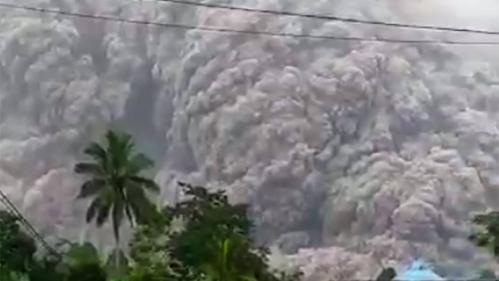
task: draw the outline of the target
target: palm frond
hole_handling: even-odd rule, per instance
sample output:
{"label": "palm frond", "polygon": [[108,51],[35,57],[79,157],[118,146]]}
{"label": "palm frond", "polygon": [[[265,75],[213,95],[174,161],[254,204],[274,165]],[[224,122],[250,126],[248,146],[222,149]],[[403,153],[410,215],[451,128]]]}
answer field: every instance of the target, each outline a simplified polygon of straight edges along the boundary
{"label": "palm frond", "polygon": [[132,142],[132,137],[131,135],[126,133],[122,133],[119,138],[120,142],[120,150],[122,151],[122,155],[126,157],[125,161],[126,160],[128,160],[128,156],[132,153],[135,147],[135,145],[133,141]]}
{"label": "palm frond", "polygon": [[74,172],[78,174],[83,174],[99,176],[103,174],[104,172],[102,167],[95,163],[77,163],[74,168]]}
{"label": "palm frond", "polygon": [[132,227],[134,226],[134,222],[135,218],[134,218],[132,209],[131,208],[130,204],[126,203],[128,204],[125,204],[125,212],[128,219]]}
{"label": "palm frond", "polygon": [[134,147],[134,143],[133,143],[131,135],[124,133],[119,133],[118,136],[117,150],[118,152],[116,156],[117,156],[117,165],[122,168],[124,173],[126,173],[130,156],[132,154]]}
{"label": "palm frond", "polygon": [[104,162],[107,161],[107,154],[105,149],[99,144],[95,142],[92,142],[85,148],[84,153],[85,154],[100,162]]}
{"label": "palm frond", "polygon": [[135,175],[142,171],[150,168],[154,166],[154,162],[143,154],[142,153],[138,153],[133,156],[129,161],[128,170],[128,174],[131,175]]}
{"label": "palm frond", "polygon": [[88,208],[86,215],[86,219],[87,223],[88,223],[93,220],[101,203],[101,198],[95,198],[97,199],[93,200]]}
{"label": "palm frond", "polygon": [[118,147],[119,139],[118,133],[116,131],[112,130],[108,130],[106,134],[106,139],[109,147],[110,146]]}
{"label": "palm frond", "polygon": [[105,200],[100,206],[97,210],[97,218],[96,223],[98,227],[101,227],[105,222],[108,219],[110,210],[113,204],[112,201],[108,200]]}
{"label": "palm frond", "polygon": [[123,152],[121,149],[122,146],[120,142],[120,138],[119,133],[115,132],[116,131],[109,130],[106,135],[106,139],[108,144],[107,149],[111,157],[111,162],[114,169],[119,168],[123,166]]}
{"label": "palm frond", "polygon": [[94,195],[104,188],[106,183],[105,180],[101,179],[92,179],[87,181],[81,186],[81,190],[78,196],[77,195],[77,199],[83,199],[88,197]]}
{"label": "palm frond", "polygon": [[143,189],[138,186],[134,185],[130,185],[126,190],[127,194],[126,195],[132,211],[137,222],[140,223],[144,222],[150,218],[153,206],[145,194]]}
{"label": "palm frond", "polygon": [[130,208],[133,214],[134,220],[138,225],[140,225],[147,221],[147,216],[145,215],[143,210],[139,204],[135,202],[130,202]]}
{"label": "palm frond", "polygon": [[147,189],[148,190],[156,193],[160,191],[160,187],[154,181],[143,177],[137,176],[131,176],[129,179],[129,180],[138,185]]}

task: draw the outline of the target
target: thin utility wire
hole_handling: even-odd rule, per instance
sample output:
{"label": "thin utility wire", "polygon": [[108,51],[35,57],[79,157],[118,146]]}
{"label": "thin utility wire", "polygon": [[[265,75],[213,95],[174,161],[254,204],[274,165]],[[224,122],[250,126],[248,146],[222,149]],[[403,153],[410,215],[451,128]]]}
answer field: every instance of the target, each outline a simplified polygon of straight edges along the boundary
{"label": "thin utility wire", "polygon": [[0,192],[0,203],[2,203],[6,208],[7,213],[8,213],[16,218],[20,220],[21,223],[31,235],[35,236],[35,235],[31,229],[27,226],[26,226],[24,222],[17,212],[16,213],[16,209],[13,206],[15,205],[8,200],[6,195],[1,191]]}
{"label": "thin utility wire", "polygon": [[399,43],[404,44],[432,44],[455,45],[499,45],[499,41],[465,41],[443,40],[426,40],[406,39],[384,38],[347,37],[337,36],[318,35],[308,34],[284,33],[264,31],[241,30],[226,28],[222,28],[207,26],[201,26],[181,24],[129,19],[102,15],[97,15],[78,13],[61,10],[55,10],[5,3],[0,2],[0,7],[11,9],[23,10],[44,13],[55,14],[65,16],[100,20],[125,23],[156,26],[166,28],[172,28],[188,30],[194,30],[232,34],[240,34],[257,35],[306,39],[317,39],[326,40],[347,41],[370,42]]}
{"label": "thin utility wire", "polygon": [[[18,218],[18,216],[15,212],[15,211],[5,199],[3,196],[0,196],[0,203],[2,203],[5,207],[5,209],[3,211],[7,212],[8,214],[16,218]],[[29,229],[28,232],[30,232]],[[23,225],[24,227],[24,224]]]}
{"label": "thin utility wire", "polygon": [[14,204],[10,201],[6,195],[0,190],[0,197],[2,201],[2,202],[11,212],[11,214],[15,215],[28,230],[30,232],[35,236],[36,240],[38,240],[44,244],[44,246],[49,246],[43,238],[36,230],[24,217]]}
{"label": "thin utility wire", "polygon": [[414,24],[407,24],[391,22],[368,20],[364,20],[352,18],[348,18],[337,16],[324,15],[294,12],[252,8],[239,6],[235,6],[220,4],[198,2],[187,0],[153,0],[159,2],[166,2],[186,5],[220,9],[242,11],[256,13],[269,14],[279,16],[289,16],[322,20],[328,20],[352,23],[384,26],[408,29],[419,29],[437,31],[463,32],[468,33],[494,35],[499,35],[499,31],[484,30],[480,29],[467,28],[445,27],[441,26]]}
{"label": "thin utility wire", "polygon": [[43,237],[35,228],[22,214],[17,208],[1,190],[0,191],[0,199],[1,201],[13,215],[17,217],[20,221],[28,230],[34,237],[31,238],[33,238],[41,243],[47,250],[56,255],[59,256],[59,253],[52,248],[45,240]]}

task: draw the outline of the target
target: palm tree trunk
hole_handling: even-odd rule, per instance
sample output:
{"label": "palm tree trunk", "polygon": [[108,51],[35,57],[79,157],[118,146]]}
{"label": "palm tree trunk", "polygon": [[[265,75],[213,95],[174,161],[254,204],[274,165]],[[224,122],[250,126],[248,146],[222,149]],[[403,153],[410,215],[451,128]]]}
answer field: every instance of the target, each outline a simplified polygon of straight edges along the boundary
{"label": "palm tree trunk", "polygon": [[[121,246],[120,239],[115,239],[115,249],[116,257],[118,257],[118,252],[119,254],[121,250]],[[114,264],[115,262],[115,268],[118,269],[119,269],[120,265],[119,262],[120,262],[118,258],[116,258],[115,259]]]}

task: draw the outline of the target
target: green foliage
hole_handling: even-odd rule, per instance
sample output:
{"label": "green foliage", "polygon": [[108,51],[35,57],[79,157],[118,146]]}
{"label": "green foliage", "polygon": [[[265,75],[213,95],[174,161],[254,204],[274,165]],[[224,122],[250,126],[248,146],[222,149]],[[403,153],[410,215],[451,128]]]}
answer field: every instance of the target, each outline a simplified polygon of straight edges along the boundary
{"label": "green foliage", "polygon": [[209,193],[204,187],[196,187],[181,183],[186,195],[191,198],[177,205],[169,211],[176,216],[180,216],[187,222],[184,231],[172,237],[173,250],[173,254],[181,260],[184,264],[195,267],[201,267],[206,260],[212,260],[213,250],[222,241],[234,234],[242,235],[250,241],[249,234],[251,227],[251,221],[247,218],[245,205],[231,205],[228,200],[227,196],[221,191]]}
{"label": "green foliage", "polygon": [[240,235],[236,234],[232,234],[231,236],[220,239],[214,239],[207,244],[209,250],[210,248],[211,258],[205,261],[200,268],[206,273],[210,280],[225,281],[256,281],[261,267],[265,266],[261,256],[257,255],[251,251],[251,247],[246,239]]}
{"label": "green foliage", "polygon": [[477,280],[497,280],[497,278],[494,271],[493,271],[489,269],[482,269],[480,272],[478,277]]}
{"label": "green foliage", "polygon": [[[92,198],[86,216],[87,222],[96,221],[97,226],[101,226],[111,218],[115,238],[118,243],[120,238],[119,228],[126,217],[134,228],[134,236],[130,244],[129,257],[117,247],[109,256],[104,264],[96,248],[91,243],[77,244],[66,241],[69,248],[54,256],[51,252],[38,260],[33,257],[37,246],[19,227],[17,219],[6,212],[0,211],[0,273],[3,281],[197,281],[298,281],[301,275],[299,271],[289,273],[272,270],[269,266],[268,249],[255,247],[251,237],[252,221],[247,217],[247,205],[232,205],[223,191],[210,192],[205,188],[179,183],[187,196],[187,200],[157,211],[147,197],[147,191],[157,192],[159,188],[153,181],[143,176],[142,172],[154,164],[145,155],[136,152],[130,135],[108,131],[105,144],[92,143],[83,151],[89,158],[87,162],[77,163],[74,171],[87,177],[81,189],[78,199]],[[495,226],[490,230],[499,230],[499,226]]]}
{"label": "green foliage", "polygon": [[388,268],[384,268],[380,274],[376,279],[376,281],[392,281],[396,276],[396,270],[390,267]]}
{"label": "green foliage", "polygon": [[35,281],[65,281],[65,277],[62,272],[58,270],[58,266],[60,262],[60,260],[49,255],[41,257],[41,259],[36,261],[30,268],[28,273],[30,280]]}
{"label": "green foliage", "polygon": [[73,244],[68,252],[64,255],[64,263],[71,267],[76,267],[82,264],[96,264],[100,263],[99,255],[97,250],[92,244],[87,242],[81,245],[77,244]]}
{"label": "green foliage", "polygon": [[119,248],[110,255],[106,264],[107,273],[100,262],[97,251],[89,244],[73,245],[59,266],[66,277],[63,281],[106,280],[107,275],[114,281],[294,281],[299,279],[300,273],[274,272],[268,265],[268,249],[255,247],[250,232],[253,226],[247,215],[247,205],[231,205],[226,195],[223,191],[210,192],[204,188],[180,183],[189,199],[163,210],[157,211],[146,195],[146,191],[158,192],[159,188],[153,181],[141,175],[142,171],[152,166],[152,161],[136,151],[130,135],[108,131],[105,144],[92,143],[83,151],[89,158],[88,162],[78,163],[75,167],[75,172],[87,176],[87,180],[82,186],[78,198],[93,198],[86,213],[87,222],[96,221],[97,227],[112,219],[114,235],[118,243],[120,236],[119,230],[125,216],[135,228],[133,239],[130,244],[130,261]]}
{"label": "green foliage", "polygon": [[153,166],[153,162],[143,154],[135,152],[135,146],[130,135],[108,131],[105,144],[92,143],[83,151],[90,158],[89,162],[78,163],[74,169],[76,173],[88,176],[88,180],[81,186],[81,190],[78,199],[92,197],[93,199],[88,209],[86,218],[88,222],[95,219],[98,226],[103,225],[111,215],[114,234],[117,241],[120,239],[119,230],[125,215],[132,225],[136,222],[140,223],[149,217],[153,207],[146,194],[146,190],[158,193],[159,189],[155,182],[140,175],[144,170]]}
{"label": "green foliage", "polygon": [[8,269],[4,267],[0,267],[0,276],[2,281],[30,281],[30,280],[29,276],[25,273],[18,272],[9,270]]}
{"label": "green foliage", "polygon": [[106,281],[107,277],[106,273],[100,265],[96,264],[85,264],[71,269],[68,274],[67,281]]}
{"label": "green foliage", "polygon": [[54,256],[54,253],[50,253],[38,259],[34,255],[37,250],[34,240],[21,230],[19,223],[19,219],[15,216],[5,211],[0,211],[0,270],[2,274],[13,280],[49,281],[63,281],[62,275],[57,272],[56,267],[58,263],[58,258]]}
{"label": "green foliage", "polygon": [[[171,255],[170,250],[170,236],[173,230],[171,226],[172,218],[171,213],[166,209],[161,213],[156,213],[153,221],[146,225],[140,225],[136,228],[133,239],[130,244],[130,251],[131,263],[129,276],[130,281],[151,281],[174,280],[181,280],[181,278],[190,275],[188,271],[183,268],[182,264]],[[191,279],[182,279],[186,281]]]}
{"label": "green foliage", "polygon": [[[253,242],[250,236],[251,222],[247,216],[245,205],[231,205],[224,191],[209,192],[204,188],[180,183],[189,198],[173,207],[166,208],[157,214],[154,223],[140,226],[136,232],[131,245],[131,257],[133,261],[131,277],[133,281],[166,280],[240,281],[260,281],[297,280],[299,274],[286,274],[282,272],[273,272],[267,265],[267,249],[253,247]],[[183,222],[180,228],[174,227],[179,221]]]}
{"label": "green foliage", "polygon": [[106,267],[106,271],[111,279],[121,279],[125,277],[127,275],[128,271],[128,260],[123,251],[119,249],[115,249],[109,256],[107,260]]}
{"label": "green foliage", "polygon": [[6,211],[0,210],[0,267],[6,267],[13,271],[22,272],[27,272],[29,268],[34,262],[33,254],[36,252],[36,244],[27,234],[22,231],[18,223],[18,218]]}
{"label": "green foliage", "polygon": [[473,221],[479,228],[469,237],[477,246],[486,248],[490,250],[494,255],[499,256],[499,212],[494,211],[486,214],[477,215]]}
{"label": "green foliage", "polygon": [[[77,244],[66,241],[68,248],[62,252],[62,258],[47,256],[29,266],[29,275],[21,276],[9,270],[9,277],[14,281],[173,281],[295,281],[299,279],[299,272],[291,274],[273,271],[268,267],[267,249],[254,247],[250,235],[251,223],[246,214],[246,206],[230,204],[224,192],[209,192],[203,188],[183,184],[189,199],[172,207],[151,213],[149,223],[137,225],[130,246],[130,262],[124,252],[118,249],[111,253],[104,265],[97,250],[91,243]],[[18,230],[10,217],[5,217],[5,225],[11,225],[10,229]]]}
{"label": "green foliage", "polygon": [[89,243],[86,243],[81,245],[77,244],[70,244],[70,248],[64,255],[61,263],[56,266],[56,268],[64,277],[64,281],[107,281],[107,275],[105,270],[101,263],[98,252],[93,245]]}

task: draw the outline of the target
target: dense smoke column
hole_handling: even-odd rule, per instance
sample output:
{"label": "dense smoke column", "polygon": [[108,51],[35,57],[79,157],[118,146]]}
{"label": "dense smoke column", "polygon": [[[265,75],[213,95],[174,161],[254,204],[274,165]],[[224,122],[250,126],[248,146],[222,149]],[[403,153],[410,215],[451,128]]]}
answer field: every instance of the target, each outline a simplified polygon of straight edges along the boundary
{"label": "dense smoke column", "polygon": [[[83,146],[110,125],[131,131],[138,140],[140,148],[155,158],[159,167],[157,178],[163,186],[163,200],[169,203],[179,198],[175,182],[182,180],[228,190],[233,200],[250,203],[259,242],[279,245],[286,254],[299,251],[293,258],[304,267],[308,280],[321,280],[326,277],[371,279],[381,263],[400,262],[419,255],[436,261],[441,270],[450,271],[487,262],[466,240],[472,213],[496,205],[498,197],[497,80],[494,65],[468,60],[461,53],[441,46],[381,44],[208,33],[123,24],[3,10],[0,21],[0,186],[45,233],[73,238],[81,235],[85,202],[74,203],[79,181],[70,170]],[[346,36],[409,36],[404,31],[338,23],[187,7],[157,2],[91,1],[21,1],[26,4],[129,18],[245,29]],[[369,7],[359,1],[315,1],[304,6],[297,1],[275,1],[228,3],[271,9],[340,15],[360,18],[397,21],[400,5],[386,0]],[[107,229],[99,231],[90,228],[86,238],[103,243],[111,238]]]}
{"label": "dense smoke column", "polygon": [[[479,78],[484,75],[493,80],[495,75],[485,64],[477,67],[463,63],[455,53],[440,46],[368,44],[341,42],[326,42],[236,35],[232,36],[191,32],[176,84],[173,123],[168,135],[170,146],[163,178],[172,185],[172,172],[181,178],[215,187],[226,186],[234,199],[251,203],[253,216],[257,223],[257,237],[264,243],[277,242],[290,251],[313,244],[341,246],[352,251],[366,254],[366,259],[381,256],[384,262],[422,256],[435,260],[443,270],[451,271],[457,268],[451,264],[484,260],[473,254],[473,247],[466,239],[472,214],[495,201],[488,194],[495,193],[485,172],[497,166],[495,156],[489,154],[495,139],[486,135],[495,134],[493,109],[497,104],[491,87]],[[335,22],[309,22],[301,20],[234,13],[222,16],[222,11],[199,11],[200,24],[235,28],[328,34],[370,36],[379,32],[375,29],[359,29]],[[331,248],[331,256],[346,254],[346,259],[363,260]],[[277,9],[297,7],[266,3],[261,5]],[[357,10],[360,17],[374,15]],[[483,151],[479,142],[484,142],[488,152]],[[327,7],[317,3],[316,10]],[[485,125],[472,128],[475,122]],[[355,9],[343,7],[346,13]]]}

